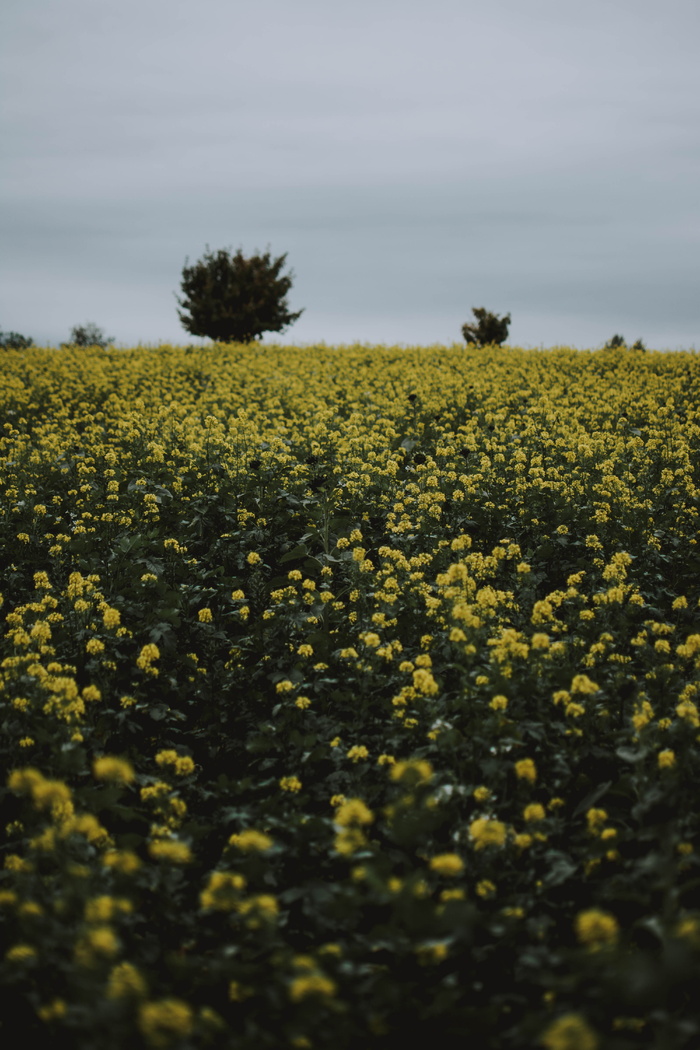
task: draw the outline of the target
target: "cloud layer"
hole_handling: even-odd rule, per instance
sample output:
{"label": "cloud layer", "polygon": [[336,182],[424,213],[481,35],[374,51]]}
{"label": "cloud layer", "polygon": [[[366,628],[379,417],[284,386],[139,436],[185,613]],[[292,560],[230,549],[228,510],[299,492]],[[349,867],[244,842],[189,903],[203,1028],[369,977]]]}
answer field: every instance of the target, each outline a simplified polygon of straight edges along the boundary
{"label": "cloud layer", "polygon": [[85,0],[12,0],[2,17],[2,80],[6,102],[0,127],[7,157],[3,182],[0,325],[55,344],[77,323],[93,319],[122,343],[192,340],[179,325],[176,298],[183,264],[201,256],[206,245],[285,253],[295,276],[289,306],[306,311],[281,342],[455,342],[474,305],[513,315],[509,343],[597,346],[616,331],[663,348],[698,345],[697,293],[700,76],[695,54],[700,18],[696,0],[591,0],[583,7],[542,0],[401,2],[360,0],[347,9],[313,0],[202,0],[199,4],[145,0],[108,4]]}

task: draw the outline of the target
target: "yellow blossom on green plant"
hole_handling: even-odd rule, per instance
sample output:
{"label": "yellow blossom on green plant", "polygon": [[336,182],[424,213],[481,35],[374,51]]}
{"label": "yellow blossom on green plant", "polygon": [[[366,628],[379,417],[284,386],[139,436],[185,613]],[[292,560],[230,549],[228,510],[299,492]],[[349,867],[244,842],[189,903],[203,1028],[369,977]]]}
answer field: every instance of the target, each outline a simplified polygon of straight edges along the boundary
{"label": "yellow blossom on green plant", "polygon": [[228,841],[230,845],[234,846],[242,852],[246,853],[253,852],[264,852],[270,849],[273,845],[273,840],[265,833],[252,829],[247,829],[239,833],[231,835]]}
{"label": "yellow blossom on green plant", "polygon": [[619,934],[619,927],[617,921],[613,915],[599,909],[594,908],[579,913],[576,917],[574,926],[576,934],[580,942],[592,948],[613,944],[617,941]]}
{"label": "yellow blossom on green plant", "polygon": [[506,837],[506,825],[496,820],[489,818],[479,818],[471,822],[469,830],[475,849],[479,850],[491,846],[501,847],[505,843]]}
{"label": "yellow blossom on green plant", "polygon": [[181,1042],[193,1033],[194,1026],[194,1012],[186,1002],[175,998],[167,998],[142,1004],[138,1012],[138,1026],[148,1046],[159,1050]]}
{"label": "yellow blossom on green plant", "polygon": [[537,776],[537,772],[535,764],[533,760],[529,758],[519,760],[515,763],[514,767],[517,778],[525,780],[531,783],[535,783]]}
{"label": "yellow blossom on green plant", "polygon": [[148,848],[149,853],[152,858],[158,860],[162,860],[177,864],[185,864],[191,861],[192,857],[191,851],[188,845],[182,842],[171,839],[159,839],[154,840],[149,843]]}
{"label": "yellow blossom on green plant", "polygon": [[459,855],[452,853],[446,853],[434,856],[430,859],[429,864],[430,869],[440,875],[447,876],[455,876],[461,874],[464,868],[464,863],[462,859]]}
{"label": "yellow blossom on green plant", "polygon": [[129,761],[115,756],[103,756],[93,760],[93,774],[96,779],[125,784],[133,782],[135,778],[134,768]]}
{"label": "yellow blossom on green plant", "polygon": [[316,997],[325,998],[335,996],[337,989],[336,982],[324,975],[317,973],[301,975],[291,980],[289,987],[289,996],[292,1001],[297,1002],[309,997]]}
{"label": "yellow blossom on green plant", "polygon": [[597,1050],[599,1043],[596,1033],[589,1026],[583,1017],[577,1013],[568,1013],[553,1021],[541,1035],[539,1042],[546,1050]]}
{"label": "yellow blossom on green plant", "polygon": [[675,752],[670,749],[660,751],[657,757],[657,762],[659,769],[663,769],[672,768],[676,762]]}
{"label": "yellow blossom on green plant", "polygon": [[373,822],[374,816],[372,812],[360,798],[352,798],[342,803],[337,809],[333,818],[335,823],[340,826],[349,826],[355,824],[365,825]]}
{"label": "yellow blossom on green plant", "polygon": [[37,950],[32,946],[27,944],[19,943],[8,949],[5,953],[5,959],[9,962],[24,962],[33,961],[37,956]]}
{"label": "yellow blossom on green plant", "polygon": [[114,966],[110,972],[107,983],[106,996],[110,999],[144,998],[147,993],[147,983],[136,967],[127,961]]}
{"label": "yellow blossom on green plant", "polygon": [[369,751],[364,745],[356,745],[351,747],[347,753],[346,757],[350,758],[355,763],[361,761],[369,757]]}

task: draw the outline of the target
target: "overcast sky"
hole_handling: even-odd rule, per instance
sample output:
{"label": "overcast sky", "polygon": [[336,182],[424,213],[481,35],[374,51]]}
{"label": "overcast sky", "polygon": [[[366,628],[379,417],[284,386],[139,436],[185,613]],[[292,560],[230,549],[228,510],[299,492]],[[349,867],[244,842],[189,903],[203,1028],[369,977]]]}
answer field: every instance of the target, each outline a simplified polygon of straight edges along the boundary
{"label": "overcast sky", "polygon": [[92,320],[120,345],[194,342],[177,317],[182,267],[219,248],[287,255],[285,272],[294,271],[288,307],[306,311],[283,335],[266,335],[265,342],[453,344],[475,305],[512,317],[509,345],[596,347],[616,332],[656,348],[700,348],[700,1],[685,0],[352,0],[5,0],[0,18],[2,209],[0,232],[0,326],[55,345],[77,324]]}

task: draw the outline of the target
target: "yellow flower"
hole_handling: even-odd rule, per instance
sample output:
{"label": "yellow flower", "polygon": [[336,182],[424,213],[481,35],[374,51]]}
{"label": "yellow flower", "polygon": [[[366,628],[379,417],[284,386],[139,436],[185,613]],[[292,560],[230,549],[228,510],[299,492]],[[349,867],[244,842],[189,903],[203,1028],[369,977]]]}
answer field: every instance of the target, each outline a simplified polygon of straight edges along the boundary
{"label": "yellow flower", "polygon": [[239,893],[246,887],[246,878],[239,873],[222,871],[215,871],[210,874],[208,884],[200,895],[200,903],[202,908],[226,911],[232,910],[239,903]]}
{"label": "yellow flower", "polygon": [[413,686],[419,695],[428,696],[435,696],[438,692],[438,686],[431,672],[424,668],[419,668],[412,673]]}
{"label": "yellow flower", "polygon": [[153,859],[167,861],[178,864],[184,864],[189,862],[192,858],[191,850],[186,844],[176,840],[166,839],[157,839],[149,843],[149,853]]}
{"label": "yellow flower", "polygon": [[109,608],[103,612],[103,622],[106,627],[112,629],[118,627],[121,621],[120,613],[117,609]]}
{"label": "yellow flower", "polygon": [[346,757],[350,758],[355,763],[356,763],[369,757],[369,751],[365,746],[359,745],[354,745],[347,753]]}
{"label": "yellow flower", "polygon": [[662,751],[658,753],[657,760],[659,769],[664,769],[674,767],[676,760],[675,751],[668,749]]}
{"label": "yellow flower", "polygon": [[696,706],[691,700],[684,700],[676,706],[676,713],[678,717],[688,722],[695,728],[700,727],[700,717]]}
{"label": "yellow flower", "polygon": [[348,856],[367,845],[367,840],[365,836],[359,828],[349,827],[339,833],[335,838],[334,843],[334,847],[337,852],[343,855]]}
{"label": "yellow flower", "polygon": [[92,967],[100,956],[111,959],[119,950],[119,941],[113,929],[107,925],[99,925],[90,929],[75,945],[75,958],[79,965],[87,967]]}
{"label": "yellow flower", "polygon": [[355,824],[363,825],[372,823],[374,819],[374,815],[361,799],[357,798],[352,798],[342,803],[336,811],[334,817],[334,822],[340,826],[349,826]]}
{"label": "yellow flower", "polygon": [[143,998],[147,993],[147,986],[145,980],[135,966],[127,962],[123,962],[113,967],[109,975],[106,993],[108,999]]}
{"label": "yellow flower", "polygon": [[37,957],[37,952],[32,946],[20,943],[13,946],[5,952],[5,959],[10,962],[25,962],[33,960]]}
{"label": "yellow flower", "polygon": [[491,793],[489,788],[483,785],[476,788],[472,793],[474,799],[479,802],[485,802],[489,798]]}
{"label": "yellow flower", "polygon": [[50,1022],[54,1020],[58,1020],[65,1016],[67,1008],[65,1001],[59,998],[55,998],[48,1003],[36,1010],[37,1014],[40,1019],[45,1022]]}
{"label": "yellow flower", "polygon": [[262,563],[262,559],[257,552],[250,552],[246,558],[247,563],[251,566],[255,566]]}
{"label": "yellow flower", "polygon": [[580,942],[593,948],[597,948],[603,945],[616,943],[619,933],[619,927],[616,918],[608,913],[595,908],[580,913],[575,917],[575,931]]}
{"label": "yellow flower", "polygon": [[148,1045],[157,1049],[166,1047],[191,1035],[194,1027],[194,1012],[188,1004],[178,999],[169,998],[142,1004],[138,1014],[138,1026]]}
{"label": "yellow flower", "polygon": [[198,611],[198,621],[201,623],[211,623],[213,619],[212,612],[210,608],[203,608]]}
{"label": "yellow flower", "polygon": [[183,776],[191,774],[195,768],[195,764],[191,757],[180,755],[175,750],[164,750],[155,755],[155,761],[160,767],[167,766],[171,766],[177,775]]}
{"label": "yellow flower", "polygon": [[275,897],[269,894],[261,894],[239,902],[236,905],[237,911],[244,915],[250,916],[246,923],[251,929],[259,928],[262,922],[272,922],[276,917],[279,911],[279,905]]}
{"label": "yellow flower", "polygon": [[576,1013],[568,1013],[550,1024],[540,1038],[540,1044],[548,1050],[597,1050],[599,1043],[598,1037],[588,1025],[582,1016]]}
{"label": "yellow flower", "polygon": [[330,997],[336,995],[337,987],[333,980],[321,974],[309,974],[293,978],[289,987],[289,997],[296,1002],[311,996]]}
{"label": "yellow flower", "polygon": [[129,914],[133,909],[133,904],[126,898],[114,898],[108,895],[87,899],[85,906],[85,921],[92,923],[110,922],[116,914]]}
{"label": "yellow flower", "polygon": [[132,765],[127,760],[112,756],[104,756],[93,760],[93,774],[96,779],[110,781],[118,783],[127,784],[133,782],[135,775]]}
{"label": "yellow flower", "polygon": [[476,887],[476,891],[477,895],[485,899],[487,899],[495,895],[496,891],[496,886],[491,880],[481,880]]}
{"label": "yellow flower", "polygon": [[106,867],[112,868],[118,872],[127,875],[132,874],[141,867],[141,862],[138,856],[132,851],[126,850],[108,849],[102,856],[102,864]]}
{"label": "yellow flower", "polygon": [[264,852],[270,849],[273,844],[273,840],[265,833],[252,829],[247,829],[240,833],[231,835],[229,839],[229,845],[234,846],[244,853],[253,852]]}
{"label": "yellow flower", "polygon": [[506,709],[509,702],[507,697],[499,694],[493,697],[489,705],[494,711],[501,711]]}
{"label": "yellow flower", "polygon": [[432,857],[429,862],[430,869],[444,876],[455,876],[461,874],[464,868],[464,863],[461,857],[453,853],[447,853]]}
{"label": "yellow flower", "polygon": [[525,780],[531,783],[535,783],[537,776],[537,772],[535,764],[532,759],[526,758],[516,762],[514,767],[516,775],[519,779]]}
{"label": "yellow flower", "polygon": [[523,809],[523,817],[526,822],[532,822],[544,820],[546,815],[544,807],[537,803],[532,803]]}
{"label": "yellow flower", "polygon": [[500,847],[505,843],[506,837],[506,828],[505,824],[495,820],[487,818],[480,818],[475,820],[471,823],[469,828],[470,834],[477,850],[492,846]]}
{"label": "yellow flower", "polygon": [[145,670],[150,667],[151,663],[155,660],[160,658],[160,652],[157,646],[153,643],[149,643],[142,647],[142,648],[136,662],[138,667]]}
{"label": "yellow flower", "polygon": [[292,793],[295,793],[300,791],[302,787],[302,782],[295,776],[291,776],[289,777],[284,777],[280,779],[279,784],[282,790]]}
{"label": "yellow flower", "polygon": [[608,817],[607,810],[596,808],[590,808],[586,814],[586,818],[589,832],[596,835],[607,819]]}
{"label": "yellow flower", "polygon": [[389,766],[390,774],[390,778],[394,781],[404,781],[410,784],[420,783],[429,780],[433,774],[433,769],[430,763],[424,760],[409,760],[395,763]]}
{"label": "yellow flower", "polygon": [[592,694],[599,690],[599,686],[593,682],[584,674],[580,674],[573,677],[570,689],[571,693]]}

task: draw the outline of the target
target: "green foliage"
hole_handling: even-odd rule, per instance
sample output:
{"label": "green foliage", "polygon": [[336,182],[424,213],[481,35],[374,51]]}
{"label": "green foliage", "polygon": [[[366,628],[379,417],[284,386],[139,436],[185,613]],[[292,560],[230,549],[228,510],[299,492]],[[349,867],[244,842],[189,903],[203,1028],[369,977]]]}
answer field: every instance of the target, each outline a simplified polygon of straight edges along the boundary
{"label": "green foliage", "polygon": [[700,482],[700,358],[695,354],[549,353],[468,349],[269,351],[233,346],[196,350],[8,354],[0,402],[0,559],[4,567],[0,645],[0,993],[0,1035],[62,1050],[391,1050],[411,1043],[490,1050],[694,1050],[700,1040],[696,998],[700,971],[700,561],[696,531]]}
{"label": "green foliage", "polygon": [[65,343],[60,344],[63,347],[75,347],[84,348],[93,346],[97,346],[103,349],[107,349],[110,344],[114,342],[114,337],[105,337],[103,331],[95,324],[90,321],[82,325],[73,326],[69,340]]}
{"label": "green foliage", "polygon": [[31,337],[27,337],[15,332],[0,332],[0,349],[19,350],[28,349],[34,345],[33,341]]}
{"label": "green foliage", "polygon": [[508,336],[508,328],[511,320],[510,313],[501,318],[497,315],[488,311],[484,308],[471,308],[477,320],[477,324],[463,324],[462,333],[467,343],[474,343],[478,346],[501,345]]}
{"label": "green foliage", "polygon": [[208,337],[216,341],[245,343],[260,339],[265,332],[281,332],[300,317],[304,310],[293,313],[288,310],[286,296],[292,285],[292,276],[279,276],[286,259],[286,253],[273,261],[269,252],[245,258],[239,248],[234,256],[224,249],[213,254],[208,249],[203,258],[191,267],[184,266],[181,285],[183,297],[177,301],[184,309],[178,315],[183,326],[190,334]]}
{"label": "green foliage", "polygon": [[[604,349],[627,349],[628,347],[623,335],[615,334],[604,344]],[[647,349],[641,338],[636,340],[629,349],[643,351]]]}

